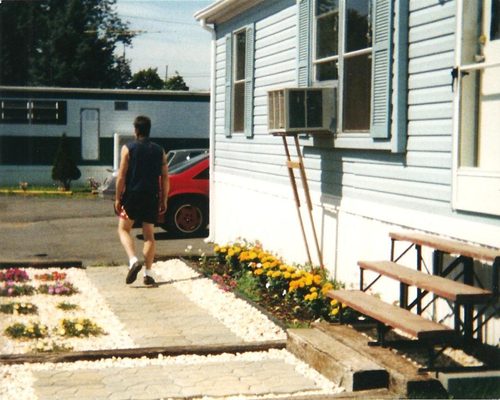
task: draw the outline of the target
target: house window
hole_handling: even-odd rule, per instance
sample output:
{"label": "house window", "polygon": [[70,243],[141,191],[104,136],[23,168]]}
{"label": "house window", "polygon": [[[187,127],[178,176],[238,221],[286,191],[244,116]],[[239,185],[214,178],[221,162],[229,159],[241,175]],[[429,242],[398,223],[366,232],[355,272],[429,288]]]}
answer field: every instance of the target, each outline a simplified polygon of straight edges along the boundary
{"label": "house window", "polygon": [[339,88],[339,96],[343,100],[339,103],[341,110],[341,132],[366,132],[370,130],[371,96],[372,33],[371,13],[372,5],[371,0],[316,0],[315,7],[315,38],[314,71],[315,81],[334,81]]}
{"label": "house window", "polygon": [[234,95],[233,100],[233,132],[244,132],[244,126],[245,94],[245,79],[246,75],[245,71],[246,49],[246,31],[240,31],[234,35],[234,50],[233,91]]}
{"label": "house window", "polygon": [[409,5],[407,1],[379,0],[301,0],[297,2],[298,22],[297,80],[299,87],[316,86],[327,86],[337,88],[336,111],[337,125],[332,128],[335,148],[348,148],[389,150],[393,152],[402,152],[406,151],[407,127],[407,90]]}
{"label": "house window", "polygon": [[4,123],[38,124],[57,124],[62,125],[66,124],[66,101],[38,100],[33,101],[21,100],[2,100],[0,103],[0,121]]}
{"label": "house window", "polygon": [[226,71],[225,104],[225,136],[230,137],[232,133],[243,133],[248,137],[253,137],[253,111],[254,47],[254,26],[250,25],[242,29],[226,35]]}

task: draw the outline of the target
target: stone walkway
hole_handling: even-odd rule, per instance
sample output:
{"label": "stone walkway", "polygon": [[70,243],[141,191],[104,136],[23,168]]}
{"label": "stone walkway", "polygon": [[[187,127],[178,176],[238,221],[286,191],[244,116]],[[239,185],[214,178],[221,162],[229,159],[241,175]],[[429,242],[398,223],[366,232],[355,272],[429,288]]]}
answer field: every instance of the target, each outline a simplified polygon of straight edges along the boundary
{"label": "stone walkway", "polygon": [[142,285],[142,274],[138,277],[136,282],[128,287],[124,285],[125,280],[126,268],[118,268],[101,267],[87,269],[87,275],[98,289],[115,315],[124,323],[128,332],[138,347],[158,347],[163,346],[221,344],[241,343],[242,339],[233,334],[228,328],[190,300],[174,287],[171,282],[163,282],[158,280],[158,287],[146,287]]}
{"label": "stone walkway", "polygon": [[114,367],[103,369],[84,368],[73,371],[60,371],[58,367],[50,371],[41,371],[33,374],[36,381],[35,390],[39,399],[56,400],[77,399],[81,400],[106,399],[146,399],[169,398],[196,398],[204,396],[217,397],[243,395],[289,394],[296,392],[314,391],[319,389],[315,382],[297,373],[294,366],[279,359],[271,359],[260,361],[240,361],[235,357],[235,361],[214,362],[177,365],[152,365],[145,367]]}
{"label": "stone walkway", "polygon": [[[16,389],[4,392],[5,399],[31,399],[47,400],[62,399],[196,399],[222,399],[288,398],[292,396],[327,395],[342,391],[329,381],[285,350],[272,350],[267,351],[203,356],[197,355],[187,355],[149,359],[110,358],[96,361],[79,361],[71,363],[41,364],[25,364],[0,367],[0,385],[11,385],[14,380],[18,381]],[[87,275],[138,347],[195,346],[229,344],[241,344],[245,341],[206,309],[195,303],[173,285],[173,281],[159,282],[157,287],[143,287],[141,275],[135,284],[125,287],[126,267],[96,267],[87,269]]]}

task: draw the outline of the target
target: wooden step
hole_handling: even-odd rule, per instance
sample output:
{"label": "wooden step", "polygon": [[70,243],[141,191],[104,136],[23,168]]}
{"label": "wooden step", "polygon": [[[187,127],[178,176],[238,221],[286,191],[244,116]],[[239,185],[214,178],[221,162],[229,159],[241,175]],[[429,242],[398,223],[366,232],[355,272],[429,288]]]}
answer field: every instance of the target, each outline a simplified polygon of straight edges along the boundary
{"label": "wooden step", "polygon": [[329,379],[344,387],[348,392],[353,391],[365,390],[379,388],[387,388],[389,384],[389,376],[386,370],[379,365],[374,361],[366,358],[358,352],[343,344],[318,329],[288,329],[287,349]]}
{"label": "wooden step", "polygon": [[437,343],[448,343],[456,340],[456,334],[454,330],[442,324],[431,321],[402,308],[387,303],[373,296],[358,290],[332,290],[327,293],[328,297],[335,299],[359,312],[385,324],[393,328],[396,328],[420,340]]}
{"label": "wooden step", "polygon": [[[419,367],[416,363],[399,351],[393,351],[392,349],[379,346],[370,346],[367,341],[367,336],[376,337],[376,331],[373,324],[367,324],[343,325],[324,322],[313,323],[313,327],[322,331],[332,339],[357,352],[362,356],[375,362],[383,368],[389,373],[389,390],[397,395],[391,398],[412,398],[416,395],[427,398],[448,398],[442,396],[447,394],[441,384],[434,375],[428,372],[419,371]],[[420,356],[423,360],[427,355],[427,349],[423,348],[420,351]],[[413,349],[413,355],[416,349]]]}
{"label": "wooden step", "polygon": [[449,254],[455,254],[473,258],[474,259],[491,262],[495,261],[495,257],[500,257],[500,249],[496,248],[490,248],[444,238],[432,235],[425,234],[417,232],[390,232],[389,235],[393,240],[406,241],[419,245],[427,246]]}
{"label": "wooden step", "polygon": [[468,285],[435,275],[431,275],[411,269],[396,263],[388,261],[358,261],[359,268],[376,272],[380,274],[397,280],[411,286],[426,290],[446,299],[463,304],[466,303],[482,303],[487,302],[494,296],[491,291]]}

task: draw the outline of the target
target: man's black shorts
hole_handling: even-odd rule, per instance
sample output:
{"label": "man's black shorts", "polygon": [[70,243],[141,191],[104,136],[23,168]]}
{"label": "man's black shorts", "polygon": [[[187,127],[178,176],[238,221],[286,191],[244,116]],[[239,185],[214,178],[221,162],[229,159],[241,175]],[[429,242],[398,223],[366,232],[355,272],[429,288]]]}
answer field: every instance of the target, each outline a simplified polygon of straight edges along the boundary
{"label": "man's black shorts", "polygon": [[131,220],[155,224],[158,218],[159,204],[158,195],[156,194],[140,192],[130,192],[125,194],[122,205],[128,216]]}

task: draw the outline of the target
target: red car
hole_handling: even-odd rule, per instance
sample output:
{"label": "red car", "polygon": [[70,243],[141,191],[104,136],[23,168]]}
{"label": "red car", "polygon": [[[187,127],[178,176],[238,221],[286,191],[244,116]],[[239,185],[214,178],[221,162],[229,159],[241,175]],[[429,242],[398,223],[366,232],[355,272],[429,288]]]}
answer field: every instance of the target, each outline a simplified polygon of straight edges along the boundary
{"label": "red car", "polygon": [[176,165],[169,170],[169,178],[170,186],[167,210],[163,221],[158,224],[170,233],[172,233],[183,236],[198,236],[207,230],[209,217],[209,158],[208,154],[203,154],[180,163]]}

